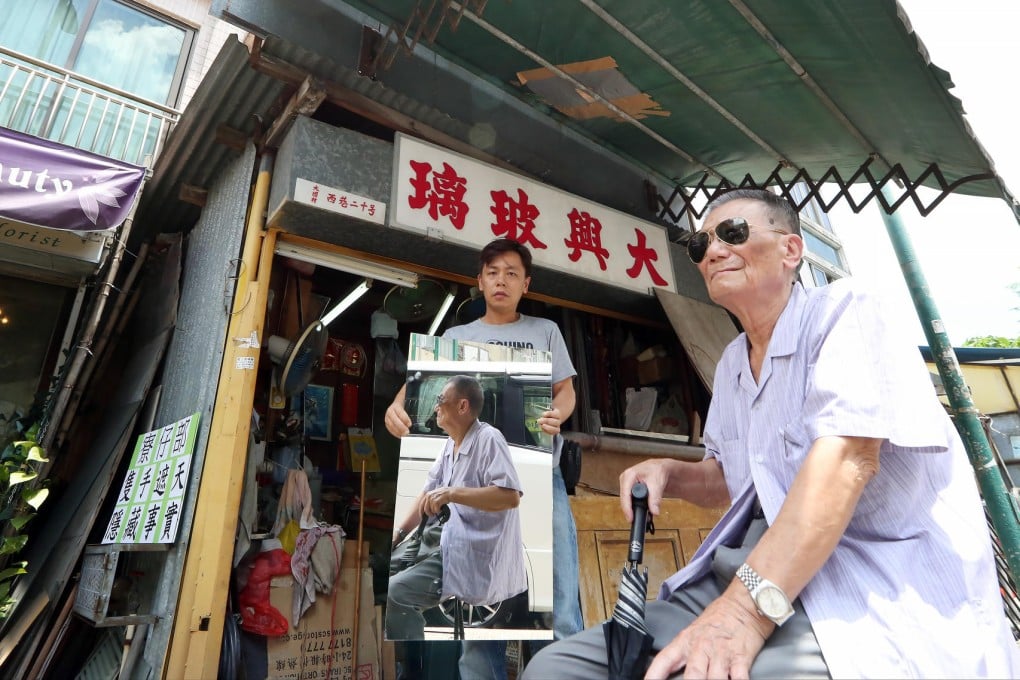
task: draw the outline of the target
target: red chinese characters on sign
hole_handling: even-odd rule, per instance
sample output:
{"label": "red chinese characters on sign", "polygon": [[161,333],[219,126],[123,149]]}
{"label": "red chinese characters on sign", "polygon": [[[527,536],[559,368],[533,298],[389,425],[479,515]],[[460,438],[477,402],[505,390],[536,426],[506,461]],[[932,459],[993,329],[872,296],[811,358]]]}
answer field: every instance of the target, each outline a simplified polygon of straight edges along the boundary
{"label": "red chinese characters on sign", "polygon": [[658,286],[667,286],[668,282],[656,271],[653,263],[658,260],[658,253],[652,248],[647,247],[647,236],[639,229],[635,228],[637,243],[633,245],[628,244],[627,248],[634,260],[633,265],[625,271],[632,280],[637,278],[645,267],[654,284]]}
{"label": "red chinese characters on sign", "polygon": [[[347,209],[358,210],[371,216],[374,216],[376,212],[376,204],[366,201],[350,200],[347,195],[341,195],[331,192],[326,195],[326,201],[331,204],[337,205],[341,208]],[[312,202],[316,202],[317,196],[317,186],[313,191],[313,197]]]}
{"label": "red chinese characters on sign", "polygon": [[410,180],[414,193],[408,197],[408,205],[413,209],[421,209],[427,207],[430,218],[437,221],[440,215],[447,217],[455,228],[459,230],[463,229],[469,208],[464,199],[467,188],[467,179],[457,174],[453,167],[444,162],[442,172],[434,172],[431,163],[409,160],[414,176]]}
{"label": "red chinese characters on sign", "polygon": [[535,249],[546,249],[547,245],[539,240],[534,233],[536,220],[540,213],[539,209],[531,203],[527,193],[519,187],[517,200],[512,199],[505,190],[494,191],[490,192],[493,202],[490,210],[495,217],[495,221],[491,225],[492,233],[496,236],[502,236]]}
{"label": "red chinese characters on sign", "polygon": [[571,261],[576,262],[580,259],[583,251],[591,252],[598,260],[600,267],[604,272],[607,268],[606,261],[610,254],[608,250],[603,247],[601,237],[602,226],[600,221],[586,212],[579,211],[574,207],[567,216],[570,222],[570,239],[564,239],[565,246],[572,249],[568,256]]}

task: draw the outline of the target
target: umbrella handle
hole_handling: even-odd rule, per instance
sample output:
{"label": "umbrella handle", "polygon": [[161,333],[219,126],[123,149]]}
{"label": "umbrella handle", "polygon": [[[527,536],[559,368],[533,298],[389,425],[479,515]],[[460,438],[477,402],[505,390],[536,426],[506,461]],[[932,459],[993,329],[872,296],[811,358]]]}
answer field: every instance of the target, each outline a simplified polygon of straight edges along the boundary
{"label": "umbrella handle", "polygon": [[648,487],[642,482],[638,482],[631,488],[631,505],[633,512],[633,518],[630,535],[628,560],[633,564],[640,564],[643,558],[644,537],[648,515]]}

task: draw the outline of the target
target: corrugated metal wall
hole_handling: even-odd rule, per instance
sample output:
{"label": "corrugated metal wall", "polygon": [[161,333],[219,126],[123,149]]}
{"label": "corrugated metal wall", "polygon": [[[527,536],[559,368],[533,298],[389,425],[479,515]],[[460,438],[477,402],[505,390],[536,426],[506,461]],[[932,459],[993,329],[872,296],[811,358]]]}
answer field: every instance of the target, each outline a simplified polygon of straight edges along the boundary
{"label": "corrugated metal wall", "polygon": [[[205,455],[229,317],[229,306],[233,300],[234,284],[255,161],[254,147],[250,146],[242,156],[233,160],[210,188],[208,201],[197,224],[187,237],[187,250],[177,327],[167,355],[163,377],[162,399],[158,409],[156,422],[162,424],[175,421],[197,411],[202,413],[188,493],[181,521],[183,526],[191,525]],[[179,537],[174,549],[169,552],[156,600],[159,611],[171,612],[176,605],[185,556],[189,545],[189,535]],[[173,628],[173,619],[165,618],[153,626],[146,644],[144,663],[139,664],[135,677],[145,677],[144,665],[155,669],[154,677],[158,677]]]}

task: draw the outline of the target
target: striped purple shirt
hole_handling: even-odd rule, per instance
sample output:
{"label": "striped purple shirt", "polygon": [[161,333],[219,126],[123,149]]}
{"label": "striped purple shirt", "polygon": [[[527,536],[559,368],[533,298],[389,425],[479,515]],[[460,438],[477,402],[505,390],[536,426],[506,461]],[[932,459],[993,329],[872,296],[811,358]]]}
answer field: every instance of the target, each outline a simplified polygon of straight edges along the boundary
{"label": "striped purple shirt", "polygon": [[728,345],[717,369],[712,400],[705,426],[706,457],[715,457],[721,464],[733,504],[687,567],[663,583],[660,598],[707,572],[714,548],[731,540],[746,523],[756,492],[770,524],[777,515],[791,485],[814,441],[822,436],[856,436],[882,439],[879,472],[866,486],[852,520],[834,552],[799,596],[833,677],[1020,677],[1020,659],[1003,611],[987,526],[971,468],[961,441],[937,398],[917,348],[882,320],[879,297],[865,293],[848,279],[806,292],[798,283],[775,328],[756,384],[751,373],[745,334]]}
{"label": "striped purple shirt", "polygon": [[[440,543],[443,561],[442,599],[455,596],[472,605],[489,605],[511,598],[527,589],[527,580],[524,548],[518,508],[496,511],[486,511],[460,504],[450,503],[451,516],[442,531]],[[506,441],[501,432],[487,423],[476,421],[466,434],[456,455],[453,451],[453,440],[448,438],[440,455],[430,471],[424,487],[425,492],[444,486],[480,488],[495,486],[514,490],[523,495],[521,484]]]}

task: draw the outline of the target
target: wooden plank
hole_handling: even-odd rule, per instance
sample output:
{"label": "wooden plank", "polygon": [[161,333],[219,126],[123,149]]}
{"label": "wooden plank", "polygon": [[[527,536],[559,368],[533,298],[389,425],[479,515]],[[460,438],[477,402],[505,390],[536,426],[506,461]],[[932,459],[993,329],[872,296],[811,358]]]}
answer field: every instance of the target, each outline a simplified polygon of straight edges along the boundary
{"label": "wooden plank", "polygon": [[[602,571],[599,554],[596,545],[595,531],[589,529],[583,530],[578,526],[577,535],[579,561],[579,591],[585,627],[589,627],[601,620],[605,620],[605,612],[603,590],[601,579],[594,577]],[[575,522],[582,516],[575,510]]]}
{"label": "wooden plank", "polygon": [[264,138],[263,143],[267,148],[274,149],[278,147],[298,115],[312,116],[326,97],[326,92],[322,83],[309,75],[302,81],[297,90],[285,106],[283,112],[277,116]]}

